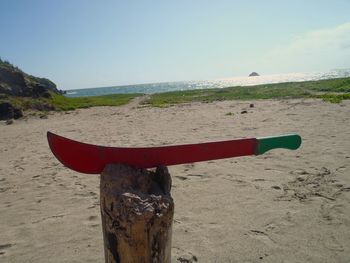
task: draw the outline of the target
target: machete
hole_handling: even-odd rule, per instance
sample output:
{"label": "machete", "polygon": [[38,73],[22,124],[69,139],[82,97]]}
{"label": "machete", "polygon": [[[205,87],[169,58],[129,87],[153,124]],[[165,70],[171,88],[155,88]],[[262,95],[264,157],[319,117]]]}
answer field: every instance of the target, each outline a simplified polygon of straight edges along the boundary
{"label": "machete", "polygon": [[140,168],[150,168],[162,165],[166,166],[204,161],[242,156],[255,155],[259,155],[276,148],[282,148],[294,150],[300,147],[301,141],[301,137],[296,134],[290,134],[271,137],[240,139],[225,141],[200,143],[196,144],[177,145],[154,147],[135,148],[119,147],[111,147],[101,146],[83,143],[60,136],[47,131],[48,142],[52,152],[59,161],[67,167],[78,172],[90,174],[97,174],[101,173],[107,164],[120,163]]}

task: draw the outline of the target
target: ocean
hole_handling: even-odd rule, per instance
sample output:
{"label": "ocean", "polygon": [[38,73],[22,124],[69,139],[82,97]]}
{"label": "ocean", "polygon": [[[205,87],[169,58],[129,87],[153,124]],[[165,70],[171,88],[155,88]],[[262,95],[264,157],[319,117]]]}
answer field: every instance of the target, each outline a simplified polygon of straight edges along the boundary
{"label": "ocean", "polygon": [[65,95],[68,97],[75,97],[98,96],[112,94],[139,93],[148,94],[172,91],[180,91],[197,89],[218,88],[222,88],[234,86],[249,86],[253,85],[274,83],[293,82],[328,79],[333,78],[350,77],[350,69],[338,69],[325,72],[296,73],[280,74],[268,75],[249,77],[235,77],[222,79],[198,81],[188,81],[168,82],[130,85],[93,88],[67,90]]}

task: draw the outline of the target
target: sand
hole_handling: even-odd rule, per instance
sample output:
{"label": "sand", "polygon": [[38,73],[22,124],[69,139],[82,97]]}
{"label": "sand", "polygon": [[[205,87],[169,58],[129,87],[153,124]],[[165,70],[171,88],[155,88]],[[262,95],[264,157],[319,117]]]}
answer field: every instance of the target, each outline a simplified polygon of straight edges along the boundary
{"label": "sand", "polygon": [[[318,100],[299,100],[230,101],[205,104],[196,103],[163,108],[138,107],[138,100],[121,107],[99,107],[71,112],[50,114],[47,119],[32,117],[17,121],[10,125],[0,122],[0,262],[103,262],[103,248],[99,204],[99,176],[80,174],[66,168],[57,161],[49,150],[46,139],[46,132],[51,131],[70,138],[89,143],[116,146],[151,146],[171,144],[201,142],[297,132],[303,137],[303,145],[298,151],[276,150],[257,157],[244,157],[168,167],[173,179],[172,193],[175,203],[172,257],[174,262],[350,262],[350,101],[345,101],[340,104],[332,104]],[[254,102],[254,109],[248,106]],[[249,113],[241,114],[244,109]]]}

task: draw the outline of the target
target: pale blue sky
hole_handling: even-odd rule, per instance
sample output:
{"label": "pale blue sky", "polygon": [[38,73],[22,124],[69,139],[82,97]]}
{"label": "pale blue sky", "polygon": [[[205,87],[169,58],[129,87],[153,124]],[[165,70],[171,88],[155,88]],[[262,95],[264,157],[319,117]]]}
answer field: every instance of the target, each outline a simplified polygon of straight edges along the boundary
{"label": "pale blue sky", "polygon": [[350,0],[251,0],[247,1],[221,0],[134,1],[42,0],[0,0],[0,33],[0,56],[10,61],[30,74],[48,78],[55,82],[60,89],[70,89],[154,82],[189,80],[203,80],[248,75],[252,70],[264,74],[329,70],[336,68],[350,68]]}

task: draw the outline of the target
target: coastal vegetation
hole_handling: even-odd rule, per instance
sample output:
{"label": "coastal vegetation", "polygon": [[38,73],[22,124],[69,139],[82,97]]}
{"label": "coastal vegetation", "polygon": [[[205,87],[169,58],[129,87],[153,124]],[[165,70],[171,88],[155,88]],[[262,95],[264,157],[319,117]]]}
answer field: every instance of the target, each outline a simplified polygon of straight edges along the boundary
{"label": "coastal vegetation", "polygon": [[238,86],[225,88],[179,91],[153,94],[148,99],[144,101],[144,104],[157,107],[166,107],[172,105],[181,103],[200,102],[207,103],[215,101],[232,100],[274,99],[308,98],[319,98],[334,103],[338,103],[346,99],[350,99],[350,78],[340,78],[336,79],[332,79],[313,81],[295,82],[272,84],[266,84],[251,86]]}
{"label": "coastal vegetation", "polygon": [[[72,110],[97,106],[118,106],[126,104],[136,97],[145,95],[140,93],[130,94],[114,94],[101,96],[81,97],[66,97],[62,91],[58,90],[53,82],[44,78],[40,78],[27,74],[17,67],[7,61],[0,59],[0,119],[9,119],[23,116],[22,111],[33,110],[45,112],[54,110],[63,111]],[[350,77],[346,78],[342,78],[313,81],[295,82],[249,86],[238,86],[225,88],[203,89],[158,93],[147,96],[142,102],[143,106],[162,107],[167,107],[175,104],[196,102],[207,103],[216,101],[233,100],[279,99],[304,98],[315,98],[334,103],[339,103],[343,100],[350,99]]]}
{"label": "coastal vegetation", "polygon": [[45,78],[41,78],[30,75],[24,72],[16,66],[15,66],[8,61],[0,59],[0,119],[5,120],[15,118],[19,118],[23,116],[23,111],[31,110],[44,112],[56,110],[72,110],[80,108],[86,108],[96,106],[119,106],[127,103],[132,99],[143,94],[116,94],[105,96],[71,98],[64,96],[64,92],[60,91],[53,82]]}
{"label": "coastal vegetation", "polygon": [[55,84],[51,81],[49,79],[36,77],[31,75],[24,72],[16,66],[7,61],[0,58],[0,93],[2,97],[5,95],[15,96],[22,97],[50,97],[49,92],[60,94],[63,93],[58,90]]}
{"label": "coastal vegetation", "polygon": [[126,104],[132,99],[138,96],[140,96],[143,94],[116,94],[100,96],[86,97],[82,97],[70,98],[59,94],[51,93],[51,98],[46,98],[38,97],[40,98],[23,97],[7,96],[0,98],[0,102],[8,101],[17,108],[24,110],[28,110],[51,111],[51,110],[64,111],[73,110],[81,108],[87,108],[97,106],[118,106]]}
{"label": "coastal vegetation", "polygon": [[142,94],[138,94],[115,94],[100,96],[85,97],[81,97],[71,98],[60,95],[54,94],[48,102],[49,103],[59,110],[73,110],[79,108],[87,108],[95,106],[118,106],[126,104],[135,97],[143,95]]}

